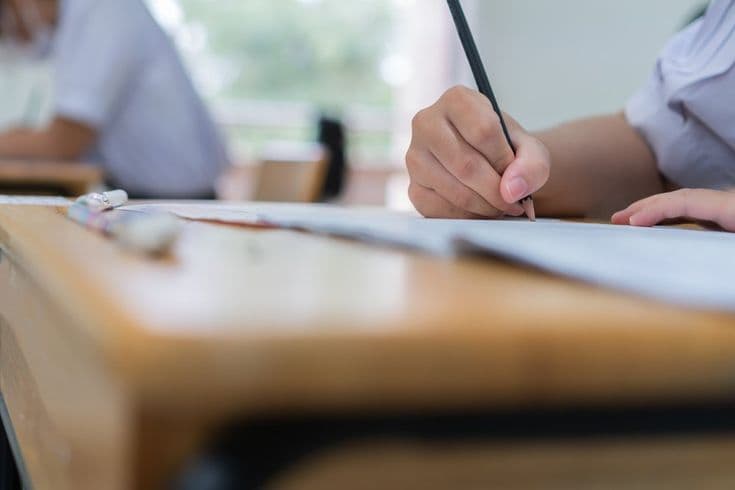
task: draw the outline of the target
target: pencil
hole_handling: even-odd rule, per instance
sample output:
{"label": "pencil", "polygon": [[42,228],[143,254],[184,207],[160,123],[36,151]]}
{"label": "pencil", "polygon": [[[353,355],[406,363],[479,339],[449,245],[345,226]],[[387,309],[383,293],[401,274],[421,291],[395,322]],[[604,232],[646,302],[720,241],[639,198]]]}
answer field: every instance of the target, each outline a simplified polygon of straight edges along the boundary
{"label": "pencil", "polygon": [[[447,0],[448,5],[470,66],[479,91],[489,99],[494,110],[499,118],[502,130],[506,140],[515,155],[516,148],[510,136],[507,126],[491,85],[472,33],[461,5],[460,0]],[[532,196],[528,196],[520,202],[526,214],[531,221],[535,221],[536,217],[534,205]]]}

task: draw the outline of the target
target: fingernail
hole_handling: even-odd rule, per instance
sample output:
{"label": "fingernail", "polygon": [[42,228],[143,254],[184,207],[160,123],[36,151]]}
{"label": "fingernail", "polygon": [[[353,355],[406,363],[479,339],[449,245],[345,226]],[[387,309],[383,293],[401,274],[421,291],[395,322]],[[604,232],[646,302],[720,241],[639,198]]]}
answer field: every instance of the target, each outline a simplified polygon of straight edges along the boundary
{"label": "fingernail", "polygon": [[514,177],[506,186],[508,193],[513,201],[517,201],[527,196],[529,192],[529,187],[527,183],[523,178],[519,177]]}

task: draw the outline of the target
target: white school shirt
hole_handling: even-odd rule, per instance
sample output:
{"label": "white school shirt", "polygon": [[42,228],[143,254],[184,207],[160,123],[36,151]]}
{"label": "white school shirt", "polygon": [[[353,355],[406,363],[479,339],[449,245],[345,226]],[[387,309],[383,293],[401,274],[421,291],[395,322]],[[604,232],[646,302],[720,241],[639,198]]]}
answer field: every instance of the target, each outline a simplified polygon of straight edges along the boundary
{"label": "white school shirt", "polygon": [[720,189],[735,187],[735,0],[713,0],[705,16],[674,37],[664,49],[648,82],[628,103],[626,113],[629,123],[641,133],[654,151],[661,173],[678,186]]}
{"label": "white school shirt", "polygon": [[215,180],[228,162],[227,153],[217,129],[195,89],[171,41],[155,21],[141,0],[62,0],[60,17],[53,44],[55,72],[55,114],[84,123],[98,130],[98,140],[88,158],[102,166],[111,182],[138,196],[180,198],[207,196],[213,192]]}

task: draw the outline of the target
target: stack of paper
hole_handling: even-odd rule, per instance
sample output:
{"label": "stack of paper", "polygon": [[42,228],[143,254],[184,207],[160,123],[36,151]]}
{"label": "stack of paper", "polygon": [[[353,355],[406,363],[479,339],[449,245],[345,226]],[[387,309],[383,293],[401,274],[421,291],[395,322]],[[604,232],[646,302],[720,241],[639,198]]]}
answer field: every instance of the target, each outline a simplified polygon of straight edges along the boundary
{"label": "stack of paper", "polygon": [[480,251],[561,275],[687,306],[735,311],[735,234],[720,232],[662,228],[650,229],[544,220],[534,223],[523,220],[482,221],[428,220],[412,215],[377,209],[349,209],[317,205],[283,205],[261,204],[226,205],[202,205],[196,204],[165,208],[184,218],[213,220],[244,224],[267,224],[331,234],[367,241],[376,241],[414,248],[435,254],[450,255]]}

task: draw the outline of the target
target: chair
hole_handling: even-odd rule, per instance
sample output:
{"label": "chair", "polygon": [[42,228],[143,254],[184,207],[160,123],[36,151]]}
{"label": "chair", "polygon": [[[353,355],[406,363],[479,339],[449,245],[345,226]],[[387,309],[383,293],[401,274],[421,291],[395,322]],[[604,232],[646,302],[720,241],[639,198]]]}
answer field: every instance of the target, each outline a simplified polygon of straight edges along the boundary
{"label": "chair", "polygon": [[254,195],[254,200],[258,201],[279,202],[316,202],[320,200],[326,174],[328,159],[327,151],[320,145],[309,145],[275,144],[269,146],[262,154]]}

